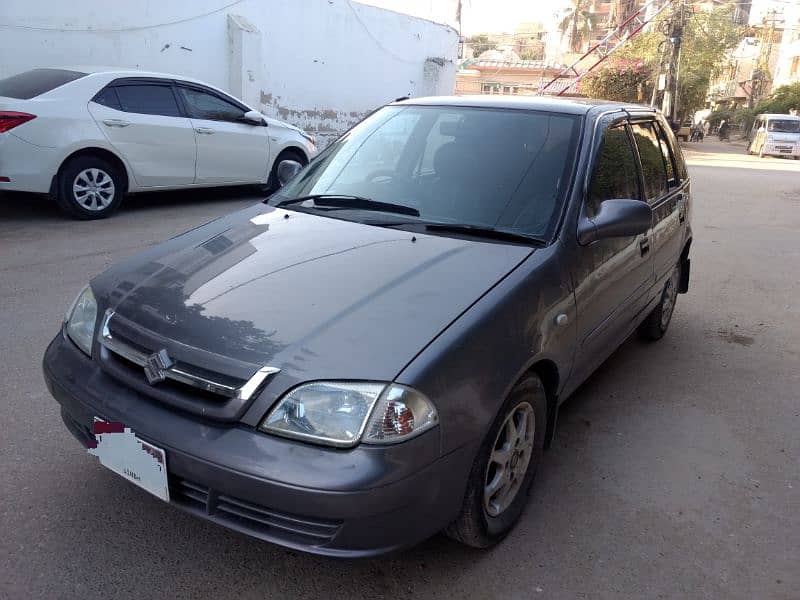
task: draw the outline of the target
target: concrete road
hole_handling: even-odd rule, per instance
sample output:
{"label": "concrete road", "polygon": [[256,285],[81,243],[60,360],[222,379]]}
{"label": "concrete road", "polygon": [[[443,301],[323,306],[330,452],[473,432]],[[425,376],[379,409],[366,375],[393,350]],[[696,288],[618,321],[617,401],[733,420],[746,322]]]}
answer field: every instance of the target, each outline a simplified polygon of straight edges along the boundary
{"label": "concrete road", "polygon": [[317,558],[279,549],[187,516],[119,479],[82,451],[62,425],[55,402],[48,396],[40,372],[40,359],[69,302],[89,277],[111,263],[152,243],[251,202],[254,198],[230,193],[174,194],[135,198],[111,220],[89,223],[64,220],[49,203],[25,196],[5,196],[0,202],[0,598],[409,598],[800,598],[800,589],[800,221],[800,162],[745,157],[742,148],[708,141],[689,150],[695,200],[692,286],[681,298],[669,334],[657,344],[629,340],[564,407],[557,438],[542,467],[520,526],[497,548],[483,552],[463,548],[441,536],[393,557],[353,562]]}

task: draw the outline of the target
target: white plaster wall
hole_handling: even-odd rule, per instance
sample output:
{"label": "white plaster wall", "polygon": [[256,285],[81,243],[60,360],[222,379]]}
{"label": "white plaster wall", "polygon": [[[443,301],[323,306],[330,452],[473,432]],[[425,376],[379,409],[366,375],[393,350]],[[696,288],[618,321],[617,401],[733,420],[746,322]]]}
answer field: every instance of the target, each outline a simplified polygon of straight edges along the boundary
{"label": "white plaster wall", "polygon": [[792,76],[791,71],[792,62],[795,57],[800,56],[800,6],[787,4],[784,9],[783,13],[784,23],[784,30],[781,43],[778,48],[778,52],[777,63],[773,71],[773,90],[781,86],[790,84],[797,80],[797,75]]}
{"label": "white plaster wall", "polygon": [[[452,27],[345,0],[140,0],[121,2],[105,0],[0,0],[0,78],[34,67],[89,64],[139,68],[196,77],[241,96],[268,114],[317,132],[323,139],[334,137],[371,110],[397,97],[448,94],[454,91],[458,35]],[[240,16],[258,30],[261,57],[232,55],[240,46],[229,35],[228,15]],[[243,68],[249,83],[240,90],[231,90],[231,69]]]}

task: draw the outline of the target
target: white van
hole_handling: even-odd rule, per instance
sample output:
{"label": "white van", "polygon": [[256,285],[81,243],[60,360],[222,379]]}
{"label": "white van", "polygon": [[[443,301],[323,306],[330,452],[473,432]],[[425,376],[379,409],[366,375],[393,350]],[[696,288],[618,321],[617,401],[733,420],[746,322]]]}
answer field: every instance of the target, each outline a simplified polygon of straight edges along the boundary
{"label": "white van", "polygon": [[748,154],[758,154],[761,158],[767,155],[782,156],[792,156],[796,161],[800,156],[800,116],[784,114],[761,114],[756,117],[750,137],[751,141],[747,149]]}

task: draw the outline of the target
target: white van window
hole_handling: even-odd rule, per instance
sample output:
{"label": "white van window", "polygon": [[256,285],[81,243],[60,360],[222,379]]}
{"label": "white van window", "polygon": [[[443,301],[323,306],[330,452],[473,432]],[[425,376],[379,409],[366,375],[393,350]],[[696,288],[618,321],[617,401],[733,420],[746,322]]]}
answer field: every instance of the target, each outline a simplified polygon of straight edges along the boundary
{"label": "white van window", "polygon": [[780,119],[769,119],[767,130],[770,132],[789,133],[800,133],[800,120]]}

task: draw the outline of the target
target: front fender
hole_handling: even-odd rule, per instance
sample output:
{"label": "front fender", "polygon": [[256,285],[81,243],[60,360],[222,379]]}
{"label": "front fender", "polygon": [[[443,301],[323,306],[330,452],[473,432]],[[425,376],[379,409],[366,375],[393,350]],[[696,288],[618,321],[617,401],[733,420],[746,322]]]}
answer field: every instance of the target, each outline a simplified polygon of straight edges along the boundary
{"label": "front fender", "polygon": [[559,390],[571,371],[576,335],[576,308],[568,269],[563,263],[558,243],[547,248],[537,250],[491,289],[429,344],[397,377],[396,381],[420,390],[434,402],[439,412],[443,454],[484,438],[501,405],[519,379],[540,361],[546,360],[556,365]]}

